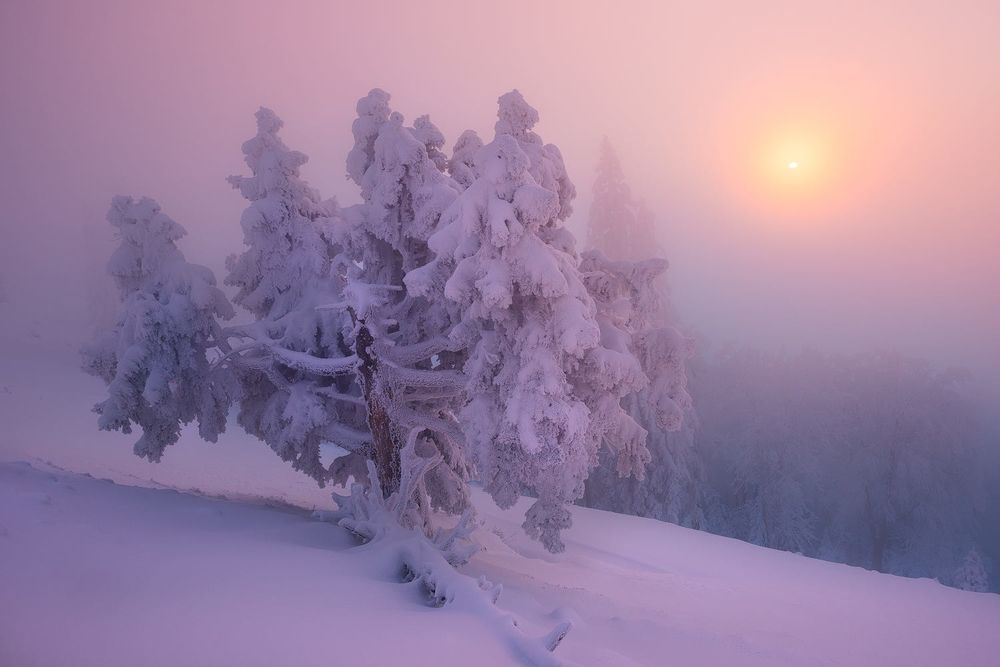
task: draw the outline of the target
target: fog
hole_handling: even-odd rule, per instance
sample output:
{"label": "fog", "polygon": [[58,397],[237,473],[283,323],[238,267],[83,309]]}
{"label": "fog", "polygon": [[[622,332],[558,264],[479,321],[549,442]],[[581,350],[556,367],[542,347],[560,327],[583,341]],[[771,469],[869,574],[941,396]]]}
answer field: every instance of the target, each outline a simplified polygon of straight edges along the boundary
{"label": "fog", "polygon": [[[887,347],[942,363],[969,365],[984,378],[1000,378],[1000,308],[997,248],[1000,241],[1000,56],[995,38],[1000,28],[1000,6],[992,2],[924,3],[743,3],[411,3],[64,3],[7,1],[0,8],[0,87],[4,98],[0,143],[0,271],[11,305],[74,328],[85,328],[87,277],[112,245],[104,215],[112,194],[151,195],[190,232],[182,247],[191,260],[220,269],[225,255],[240,249],[239,214],[245,203],[223,178],[243,171],[240,144],[254,133],[253,111],[265,104],[283,116],[287,144],[311,156],[304,174],[325,194],[351,204],[358,196],[344,176],[355,102],[373,86],[384,88],[409,121],[427,112],[451,142],[467,127],[490,137],[498,94],[517,87],[541,113],[540,135],[561,148],[579,193],[571,225],[583,232],[600,139],[607,135],[618,149],[633,190],[653,207],[672,266],[673,298],[689,332],[714,343],[733,341],[771,349],[811,347],[838,352]],[[804,142],[818,158],[801,166],[809,185],[785,183],[762,163],[785,143]]]}
{"label": "fog", "polygon": [[[556,554],[573,504],[657,519],[807,556],[979,591],[1000,592],[1000,52],[1000,4],[993,2],[582,3],[578,2],[59,2],[3,0],[0,17],[0,456],[123,481],[320,507],[333,501],[314,487],[367,479],[400,501],[398,519],[465,512],[472,484],[503,507],[521,494],[534,497],[521,528]],[[671,293],[661,300],[663,264],[564,254],[565,175],[559,156],[525,132],[534,107],[539,136],[558,147],[578,193],[566,223],[585,249],[599,164],[594,243],[615,259],[666,252]],[[478,179],[448,169],[420,116],[427,113],[446,138],[445,152],[469,128],[491,142],[501,94],[503,131],[478,156]],[[173,225],[143,195],[188,230],[176,251]],[[112,268],[125,303],[118,305],[106,264],[119,244]],[[189,261],[211,268],[226,294]],[[341,207],[314,198],[299,176]],[[310,156],[300,173],[290,147]],[[631,191],[621,188],[616,153]]]}

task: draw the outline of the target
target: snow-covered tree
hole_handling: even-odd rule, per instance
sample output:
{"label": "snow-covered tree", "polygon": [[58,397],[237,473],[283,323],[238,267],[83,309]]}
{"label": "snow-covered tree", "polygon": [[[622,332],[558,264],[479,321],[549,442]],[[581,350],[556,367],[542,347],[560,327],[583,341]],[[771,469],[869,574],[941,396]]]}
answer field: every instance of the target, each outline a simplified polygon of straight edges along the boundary
{"label": "snow-covered tree", "polygon": [[440,151],[444,138],[426,115],[419,118],[414,128],[405,127],[402,115],[390,110],[388,94],[375,88],[357,104],[359,118],[354,122],[355,144],[348,158],[348,176],[360,186],[363,203],[344,212],[348,223],[343,235],[347,269],[343,306],[355,320],[354,347],[360,361],[357,374],[367,407],[373,452],[384,493],[393,493],[399,486],[402,451],[409,448],[422,457],[440,455],[443,463],[429,469],[422,484],[430,506],[456,512],[467,504],[465,482],[470,470],[464,455],[462,432],[454,416],[461,401],[463,381],[459,372],[460,356],[447,339],[452,323],[452,310],[439,293],[412,294],[403,281],[406,272],[424,265],[431,259],[427,240],[437,228],[442,213],[457,197],[459,186],[443,172],[447,162]]}
{"label": "snow-covered tree", "polygon": [[[250,203],[241,218],[246,249],[229,260],[227,283],[238,289],[234,300],[255,318],[251,324],[220,328],[211,315],[229,316],[224,299],[199,322],[190,364],[162,377],[172,392],[201,386],[216,399],[206,436],[221,429],[231,393],[239,405],[238,423],[318,482],[357,480],[379,490],[384,500],[357,502],[354,506],[392,506],[398,519],[434,535],[431,510],[458,513],[468,506],[467,480],[476,473],[500,505],[510,506],[523,491],[538,497],[526,517],[525,529],[554,551],[563,547],[558,532],[570,524],[567,504],[577,499],[602,447],[613,451],[618,471],[639,476],[647,459],[646,433],[622,406],[627,396],[646,389],[650,409],[664,429],[674,426],[683,411],[683,384],[660,367],[676,364],[678,339],[651,327],[621,337],[605,326],[582,275],[573,237],[564,226],[574,192],[558,150],[531,131],[539,116],[516,91],[501,97],[496,139],[486,147],[468,132],[449,161],[442,152],[444,137],[425,115],[408,128],[384,91],[375,89],[358,102],[346,172],[360,188],[362,203],[343,209],[321,198],[299,175],[306,156],[287,147],[278,136],[282,122],[267,108],[257,112],[257,134],[242,146],[251,174],[229,179]],[[162,423],[142,422],[175,437],[180,424],[196,416],[183,395],[161,405]],[[114,366],[105,356],[90,355],[95,370]],[[330,464],[321,455],[325,443],[339,446]]]}
{"label": "snow-covered tree", "polygon": [[588,248],[597,249],[613,260],[640,260],[652,257],[664,257],[664,252],[657,239],[654,220],[651,212],[642,200],[634,198],[624,175],[618,156],[609,140],[605,138],[602,142],[596,177],[593,188],[593,198],[589,212],[587,244]]}
{"label": "snow-covered tree", "polygon": [[788,447],[791,443],[785,440],[747,442],[743,448],[737,450],[738,460],[733,469],[733,491],[738,506],[732,522],[739,527],[738,536],[751,543],[800,553],[813,553],[820,534],[810,497],[806,490],[812,479],[810,467],[813,462]]}
{"label": "snow-covered tree", "polygon": [[[404,128],[401,116],[388,109],[389,95],[375,89],[358,103],[359,116],[354,125],[356,144],[348,158],[348,175],[361,187],[363,203],[340,211],[332,202],[326,203],[299,178],[298,169],[306,157],[285,147],[276,134],[281,122],[266,109],[258,114],[258,135],[243,146],[253,177],[230,179],[251,202],[243,221],[248,247],[243,256],[232,260],[230,282],[243,288],[237,298],[259,319],[252,325],[226,330],[239,341],[223,362],[242,378],[241,424],[270,443],[281,456],[320,481],[345,481],[351,476],[365,479],[367,459],[374,460],[382,491],[387,497],[398,491],[405,460],[441,457],[420,479],[416,503],[425,515],[432,507],[454,512],[466,506],[468,468],[463,455],[461,433],[451,411],[460,399],[462,382],[448,355],[449,312],[440,302],[408,295],[402,281],[407,269],[428,261],[427,239],[442,211],[456,196],[458,187],[441,171],[445,165],[439,150],[444,139],[426,116],[418,119],[418,128]],[[325,467],[321,461],[321,445],[328,441],[347,451]]]}
{"label": "snow-covered tree", "polygon": [[[282,122],[270,109],[262,108],[256,113],[257,134],[242,145],[251,176],[231,176],[228,182],[250,202],[240,218],[246,250],[227,259],[229,273],[225,282],[238,288],[234,301],[254,315],[255,323],[228,331],[236,350],[226,349],[225,365],[233,369],[241,384],[238,421],[247,431],[268,443],[280,457],[323,484],[329,475],[320,458],[320,443],[335,441],[363,420],[363,413],[347,384],[338,378],[299,367],[280,356],[305,354],[313,358],[337,360],[350,354],[344,339],[346,325],[340,313],[322,307],[338,299],[344,286],[333,263],[339,249],[332,240],[339,221],[336,201],[326,201],[300,177],[300,169],[308,157],[287,147],[278,135]],[[346,401],[336,399],[347,393]]]}
{"label": "snow-covered tree", "polygon": [[[615,321],[629,332],[630,346],[643,360],[643,370],[653,382],[653,388],[629,398],[626,405],[631,415],[649,432],[647,444],[651,457],[644,478],[618,479],[615,463],[606,459],[590,478],[585,503],[589,506],[657,518],[689,526],[703,525],[702,470],[694,439],[696,417],[685,388],[688,358],[694,345],[679,334],[669,299],[664,252],[656,241],[652,215],[642,202],[634,199],[610,142],[604,138],[588,221],[588,247],[584,262],[590,288],[606,321]],[[657,396],[667,396],[675,411],[667,427],[656,413]]]}
{"label": "snow-covered tree", "polygon": [[700,465],[694,451],[692,403],[687,391],[687,361],[692,353],[693,341],[687,339],[671,325],[666,313],[666,301],[658,283],[667,266],[666,260],[650,259],[639,262],[610,260],[597,250],[585,253],[581,267],[588,290],[596,301],[604,346],[623,350],[635,355],[650,383],[648,387],[625,398],[624,405],[630,415],[648,432],[646,446],[650,453],[650,462],[630,478],[622,478],[624,471],[610,452],[605,454],[601,464],[588,479],[584,503],[589,506],[662,519],[685,525],[700,526],[702,522]]}
{"label": "snow-covered tree", "polygon": [[466,129],[454,144],[452,157],[448,162],[448,172],[459,186],[463,190],[473,183],[476,177],[474,162],[475,156],[482,147],[483,142],[475,131]]}
{"label": "snow-covered tree", "polygon": [[701,375],[696,391],[700,429],[697,435],[699,448],[708,461],[711,483],[722,514],[711,517],[710,524],[714,530],[765,546],[814,555],[820,537],[814,501],[818,492],[821,466],[818,457],[831,433],[830,410],[824,411],[823,398],[835,395],[814,379],[826,377],[832,368],[824,357],[807,355],[789,361],[783,357],[742,349],[722,352]]}
{"label": "snow-covered tree", "polygon": [[[528,171],[538,185],[556,194],[558,207],[555,217],[559,220],[567,220],[572,212],[572,201],[576,195],[576,189],[568,176],[560,150],[554,144],[545,144],[541,137],[532,130],[539,119],[539,113],[526,102],[522,94],[516,89],[501,96],[498,101],[498,119],[495,125],[496,136],[511,135],[529,159]],[[563,229],[558,226],[551,226],[555,229]]]}
{"label": "snow-covered tree", "polygon": [[213,381],[208,353],[218,340],[218,318],[232,318],[232,309],[208,268],[187,263],[175,243],[186,231],[161,211],[158,203],[148,198],[114,197],[107,217],[121,242],[108,266],[122,297],[116,323],[83,351],[84,370],[108,383],[108,398],[96,405],[100,428],[130,433],[134,424],[144,432],[134,447],[136,455],[158,462],[167,446],[177,442],[183,425],[197,420],[201,436],[213,442],[224,427],[230,399],[227,384]]}
{"label": "snow-covered tree", "polygon": [[337,208],[334,201],[323,202],[318,193],[300,177],[300,167],[309,160],[303,153],[289,149],[278,135],[283,123],[270,109],[262,108],[256,112],[257,134],[243,144],[243,152],[252,176],[232,176],[227,180],[251,203],[243,213],[241,221],[246,249],[239,255],[230,256],[227,261],[229,272],[225,282],[238,288],[234,303],[245,308],[258,319],[278,320],[302,308],[303,302],[329,275],[330,251],[329,226]]}
{"label": "snow-covered tree", "polygon": [[972,457],[977,441],[977,426],[973,409],[960,390],[960,374],[935,371],[929,364],[890,354],[878,354],[854,365],[841,406],[845,414],[853,416],[847,424],[843,454],[850,464],[851,478],[844,481],[844,488],[852,489],[853,511],[838,518],[848,518],[856,529],[853,534],[863,563],[872,569],[928,576],[954,555],[939,551],[942,535],[950,535],[947,544],[960,543],[969,533],[981,492]]}
{"label": "snow-covered tree", "polygon": [[436,260],[406,275],[410,290],[425,295],[442,288],[445,296],[460,306],[459,322],[450,335],[455,345],[466,349],[467,401],[460,414],[467,441],[484,487],[502,508],[511,506],[525,489],[538,497],[525,516],[524,529],[553,552],[564,548],[558,533],[571,524],[567,504],[582,496],[584,480],[596,463],[599,450],[605,443],[618,449],[621,469],[636,473],[647,458],[644,432],[622,408],[620,399],[648,384],[637,359],[626,349],[602,347],[595,303],[584,285],[577,255],[567,251],[560,218],[568,211],[574,190],[565,173],[559,152],[530,131],[538,116],[516,91],[501,97],[496,139],[479,150],[475,158],[476,179],[444,214],[439,231],[429,239]]}
{"label": "snow-covered tree", "polygon": [[780,355],[737,349],[716,357],[702,367],[694,387],[701,425],[697,435],[700,449],[705,452],[716,511],[709,521],[712,530],[762,544],[882,571],[950,580],[969,548],[977,544],[977,522],[986,497],[976,463],[980,437],[975,415],[954,374],[935,371],[928,364],[888,354],[831,356],[807,353]]}
{"label": "snow-covered tree", "polygon": [[427,152],[428,159],[442,172],[446,171],[450,160],[443,151],[445,140],[443,133],[430,121],[430,116],[425,114],[415,119],[411,132],[412,136],[423,144]]}
{"label": "snow-covered tree", "polygon": [[960,566],[955,572],[952,579],[952,585],[959,589],[976,592],[988,592],[990,588],[990,582],[986,567],[982,557],[977,549],[971,549]]}

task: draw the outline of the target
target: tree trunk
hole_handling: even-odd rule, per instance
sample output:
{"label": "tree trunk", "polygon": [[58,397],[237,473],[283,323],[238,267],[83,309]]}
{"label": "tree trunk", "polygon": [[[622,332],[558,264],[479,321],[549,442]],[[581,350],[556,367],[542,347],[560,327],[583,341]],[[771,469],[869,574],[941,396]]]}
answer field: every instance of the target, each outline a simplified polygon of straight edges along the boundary
{"label": "tree trunk", "polygon": [[363,320],[359,320],[359,327],[355,344],[355,352],[360,361],[359,372],[363,394],[367,408],[367,418],[372,440],[372,454],[384,498],[388,497],[399,488],[401,471],[399,446],[393,434],[387,402],[392,397],[384,395],[378,381],[379,363],[374,350],[374,338]]}

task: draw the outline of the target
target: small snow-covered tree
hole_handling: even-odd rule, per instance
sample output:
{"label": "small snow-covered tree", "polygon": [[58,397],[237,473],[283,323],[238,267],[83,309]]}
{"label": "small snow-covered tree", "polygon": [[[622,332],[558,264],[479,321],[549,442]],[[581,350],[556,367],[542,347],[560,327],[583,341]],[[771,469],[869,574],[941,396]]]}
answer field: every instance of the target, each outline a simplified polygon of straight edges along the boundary
{"label": "small snow-covered tree", "polygon": [[977,592],[988,592],[990,588],[990,582],[986,567],[982,557],[977,549],[971,549],[960,566],[955,572],[952,579],[952,585],[963,590]]}
{"label": "small snow-covered tree", "polygon": [[[246,248],[241,254],[230,256],[227,261],[229,272],[225,283],[239,288],[233,302],[245,308],[258,319],[278,320],[302,309],[303,301],[329,277],[330,249],[329,226],[337,209],[335,201],[321,201],[320,195],[301,178],[299,170],[309,160],[303,153],[289,149],[278,135],[283,123],[271,109],[261,108],[256,112],[257,134],[243,144],[243,152],[252,176],[232,176],[227,180],[251,203],[240,218]],[[326,288],[333,293],[338,286],[334,284]],[[332,298],[330,294],[319,295],[320,299]]]}
{"label": "small snow-covered tree", "polygon": [[83,351],[84,370],[108,383],[108,398],[96,406],[100,428],[130,433],[134,425],[144,432],[134,447],[136,455],[158,462],[165,448],[178,440],[181,426],[196,420],[202,437],[213,442],[224,427],[230,400],[228,386],[211,378],[208,350],[219,340],[217,318],[232,318],[232,309],[208,268],[187,263],[175,242],[186,233],[182,227],[160,211],[158,203],[148,198],[114,197],[107,217],[121,242],[108,266],[122,297],[116,323]]}

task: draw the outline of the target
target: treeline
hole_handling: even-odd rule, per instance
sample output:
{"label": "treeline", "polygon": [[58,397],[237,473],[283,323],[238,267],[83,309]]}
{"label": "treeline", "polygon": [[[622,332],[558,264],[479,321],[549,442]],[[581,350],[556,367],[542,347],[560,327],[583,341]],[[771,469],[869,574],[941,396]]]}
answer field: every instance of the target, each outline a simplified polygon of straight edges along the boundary
{"label": "treeline", "polygon": [[698,366],[693,382],[699,421],[696,444],[705,466],[707,526],[710,530],[766,546],[906,576],[933,577],[949,585],[975,590],[988,589],[990,511],[991,441],[973,398],[966,393],[966,376],[958,371],[937,371],[928,363],[885,353],[848,356],[811,353],[784,355],[734,349]]}
{"label": "treeline", "polygon": [[[651,517],[805,555],[908,576],[933,577],[946,584],[973,590],[988,590],[993,562],[1000,559],[1000,435],[973,393],[967,373],[938,370],[925,362],[888,353],[827,355],[816,352],[776,354],[735,347],[690,361],[685,377],[693,400],[679,429],[668,430],[642,415],[642,400],[633,404],[632,413],[649,433],[647,442],[652,458],[642,478],[620,479],[609,460],[590,476],[583,502],[589,506]],[[613,147],[603,142],[589,218],[588,243],[614,258],[633,259],[665,253],[656,242],[656,228],[647,208],[630,191]],[[672,319],[666,282],[660,281],[664,318]]]}

